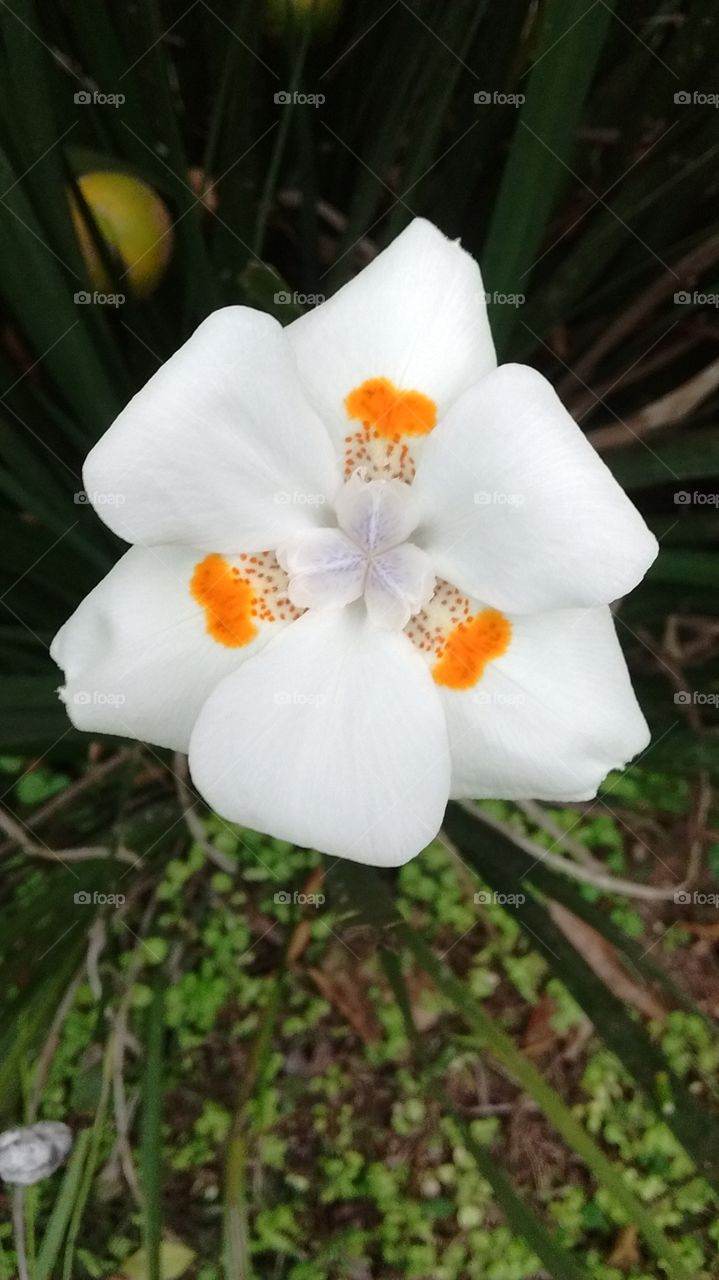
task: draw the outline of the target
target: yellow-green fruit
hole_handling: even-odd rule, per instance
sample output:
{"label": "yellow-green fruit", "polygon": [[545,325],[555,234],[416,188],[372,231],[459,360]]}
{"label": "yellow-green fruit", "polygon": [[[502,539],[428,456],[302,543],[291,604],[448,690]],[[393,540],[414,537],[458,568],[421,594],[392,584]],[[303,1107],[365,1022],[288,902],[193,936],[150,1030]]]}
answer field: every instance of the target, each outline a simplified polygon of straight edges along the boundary
{"label": "yellow-green fruit", "polygon": [[[125,173],[110,171],[94,171],[80,176],[77,180],[82,195],[112,256],[117,260],[119,276],[129,283],[128,292],[141,299],[150,295],[160,282],[172,254],[174,238],[168,209],[156,192],[146,183]],[[90,278],[96,289],[107,292],[112,289],[112,281],[86,225],[76,201],[71,199],[73,222]]]}
{"label": "yellow-green fruit", "polygon": [[266,0],[267,25],[271,34],[278,36],[285,32],[290,33],[294,27],[304,28],[309,27],[313,33],[319,36],[329,34],[336,22],[341,8],[341,0]]}

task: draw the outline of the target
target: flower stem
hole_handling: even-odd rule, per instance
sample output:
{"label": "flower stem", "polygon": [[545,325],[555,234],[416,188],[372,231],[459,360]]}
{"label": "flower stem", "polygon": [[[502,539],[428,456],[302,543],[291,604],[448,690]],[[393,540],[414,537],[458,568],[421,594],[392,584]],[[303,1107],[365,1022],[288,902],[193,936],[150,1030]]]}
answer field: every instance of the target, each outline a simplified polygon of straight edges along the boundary
{"label": "flower stem", "polygon": [[12,1214],[17,1264],[18,1280],[30,1280],[28,1267],[26,1247],[25,1208],[25,1187],[21,1185],[16,1185],[13,1192],[12,1205]]}

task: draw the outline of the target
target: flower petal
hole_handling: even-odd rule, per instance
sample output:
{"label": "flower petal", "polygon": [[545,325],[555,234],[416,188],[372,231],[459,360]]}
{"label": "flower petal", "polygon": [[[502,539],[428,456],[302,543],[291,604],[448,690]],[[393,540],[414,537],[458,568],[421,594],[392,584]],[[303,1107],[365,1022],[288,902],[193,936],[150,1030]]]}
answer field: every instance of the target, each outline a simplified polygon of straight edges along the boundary
{"label": "flower petal", "polygon": [[289,597],[294,605],[300,608],[342,607],[356,600],[362,595],[366,571],[366,557],[350,539],[338,529],[326,529],[308,530],[278,547],[277,558],[289,577]]}
{"label": "flower petal", "polygon": [[[272,629],[285,624],[278,615],[275,624],[251,614],[249,603],[240,587],[233,606],[231,568],[219,569],[228,582],[210,576],[204,585],[197,576],[198,567],[217,557],[204,557],[204,552],[170,546],[131,548],[81,604],[54,639],[50,654],[66,675],[61,695],[74,725],[84,731],[132,737],[177,750],[187,750],[190,732],[201,706],[215,685],[263,645]],[[285,621],[296,615],[289,607]]]}
{"label": "flower petal", "polygon": [[244,307],[227,307],[212,314],[131,401],[87,457],[83,482],[90,501],[111,529],[127,541],[155,544],[176,542],[220,552],[270,549],[297,530],[322,524],[323,506],[332,500],[341,478],[335,455],[325,428],[303,398],[291,349],[279,324],[271,317]]}
{"label": "flower petal", "polygon": [[400,865],[415,855],[436,835],[443,816],[449,785],[449,762],[445,724],[439,696],[424,662],[403,635],[379,630],[364,619],[361,605],[337,611],[308,612],[247,665],[223,682],[213,693],[200,714],[190,742],[190,766],[194,782],[209,804],[228,819],[325,852],[374,865]]}
{"label": "flower petal", "polygon": [[369,618],[375,625],[390,629],[404,629],[412,616],[420,612],[432,597],[435,587],[435,578],[431,561],[424,551],[409,542],[385,552],[371,563],[368,570],[364,596]]}
{"label": "flower petal", "polygon": [[649,731],[633,692],[609,608],[559,611],[513,616],[511,640],[504,654],[487,663],[480,681],[471,689],[440,689],[448,720],[452,761],[452,795],[456,797],[574,801],[592,798],[609,770],[622,767],[649,744]]}
{"label": "flower petal", "polygon": [[372,554],[379,554],[406,541],[419,522],[419,509],[410,485],[396,479],[366,481],[356,472],[341,489],[335,503],[335,512],[339,525],[356,544]]}
{"label": "flower petal", "polygon": [[504,364],[463,396],[438,430],[428,439],[413,487],[424,511],[423,537],[415,536],[432,556],[437,572],[467,593],[505,611],[527,611],[609,603],[625,594],[639,582],[657,554],[657,543],[637,511],[561,403],[548,381],[530,367]]}
{"label": "flower petal", "polygon": [[300,376],[308,397],[342,450],[351,424],[344,400],[368,381],[387,379],[400,391],[417,392],[433,401],[440,418],[461,393],[497,364],[487,317],[484,290],[479,267],[469,254],[427,221],[417,218],[368,266],[326,302],[288,326],[287,332],[296,352]]}

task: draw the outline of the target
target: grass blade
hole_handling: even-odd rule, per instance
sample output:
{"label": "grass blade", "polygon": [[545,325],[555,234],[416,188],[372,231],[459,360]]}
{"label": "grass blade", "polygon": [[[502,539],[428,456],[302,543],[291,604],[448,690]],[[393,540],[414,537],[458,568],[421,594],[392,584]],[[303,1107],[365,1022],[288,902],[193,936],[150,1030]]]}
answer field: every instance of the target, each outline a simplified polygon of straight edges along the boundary
{"label": "grass blade", "polygon": [[35,1266],[33,1280],[50,1280],[65,1237],[71,1215],[77,1201],[84,1165],[90,1141],[91,1129],[85,1129],[78,1134],[58,1195],[47,1225]]}
{"label": "grass blade", "polygon": [[147,1280],[161,1280],[162,1184],[162,1078],[164,1011],[164,987],[159,981],[155,988],[148,1013],[142,1098],[143,1102],[141,1138],[141,1165],[143,1204],[143,1226],[144,1246],[147,1258]]}

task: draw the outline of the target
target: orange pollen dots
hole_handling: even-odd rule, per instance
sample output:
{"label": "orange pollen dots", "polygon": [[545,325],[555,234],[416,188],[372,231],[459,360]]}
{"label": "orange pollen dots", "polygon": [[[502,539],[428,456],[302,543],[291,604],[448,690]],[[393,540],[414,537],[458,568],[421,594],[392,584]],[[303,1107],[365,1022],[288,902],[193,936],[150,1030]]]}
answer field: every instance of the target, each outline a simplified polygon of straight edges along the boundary
{"label": "orange pollen dots", "polygon": [[500,611],[488,608],[472,613],[470,602],[460,590],[444,579],[438,579],[434,596],[421,612],[411,619],[406,629],[406,635],[431,664],[432,675],[436,683],[457,690],[472,688],[480,679],[488,662],[503,655],[511,642],[512,626]]}
{"label": "orange pollen dots", "polygon": [[480,679],[488,662],[501,656],[507,651],[511,637],[511,625],[502,613],[493,609],[486,609],[462,621],[448,634],[442,654],[431,670],[436,683],[457,690],[472,688]]}
{"label": "orange pollen dots", "polygon": [[420,437],[432,431],[437,421],[437,410],[435,402],[419,391],[398,389],[388,378],[378,377],[366,380],[346,397],[345,404],[348,418],[361,421],[362,427],[345,438],[345,474],[350,475],[360,466],[368,466],[374,474],[385,474],[411,482],[414,476],[415,466],[408,447],[402,437]]}
{"label": "orange pollen dots", "polygon": [[286,597],[287,579],[271,551],[239,556],[241,568],[231,564],[219,553],[211,553],[196,565],[190,583],[191,595],[205,610],[207,632],[219,643],[227,647],[241,647],[251,642],[258,633],[258,624],[295,619],[300,614]]}

